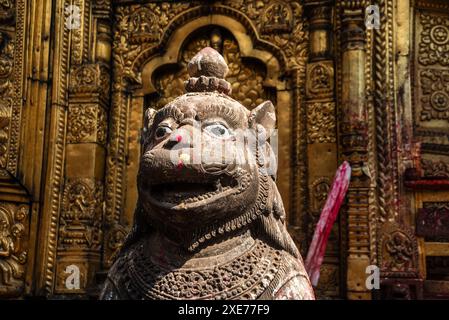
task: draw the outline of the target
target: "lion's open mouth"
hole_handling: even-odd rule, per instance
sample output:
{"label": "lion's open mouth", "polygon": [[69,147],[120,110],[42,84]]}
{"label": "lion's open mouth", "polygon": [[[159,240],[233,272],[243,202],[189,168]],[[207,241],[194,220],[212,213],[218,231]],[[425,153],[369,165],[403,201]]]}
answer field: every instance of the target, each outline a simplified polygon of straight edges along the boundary
{"label": "lion's open mouth", "polygon": [[150,194],[153,199],[159,202],[176,205],[183,203],[184,204],[189,204],[213,198],[218,195],[225,193],[237,185],[237,181],[227,176],[222,176],[208,181],[204,181],[192,180],[180,178],[176,181],[165,182],[148,184],[147,187]]}

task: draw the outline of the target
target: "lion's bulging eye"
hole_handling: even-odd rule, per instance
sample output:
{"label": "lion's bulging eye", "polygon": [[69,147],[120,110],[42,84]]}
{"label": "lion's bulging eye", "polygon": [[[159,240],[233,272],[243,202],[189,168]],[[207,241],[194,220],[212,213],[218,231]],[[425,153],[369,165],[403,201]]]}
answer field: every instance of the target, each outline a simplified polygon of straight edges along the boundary
{"label": "lion's bulging eye", "polygon": [[208,132],[215,136],[222,138],[226,138],[230,136],[231,134],[228,128],[221,124],[213,124],[206,126],[204,129]]}
{"label": "lion's bulging eye", "polygon": [[160,139],[163,138],[172,132],[172,129],[166,126],[160,126],[156,129],[155,134],[156,139]]}

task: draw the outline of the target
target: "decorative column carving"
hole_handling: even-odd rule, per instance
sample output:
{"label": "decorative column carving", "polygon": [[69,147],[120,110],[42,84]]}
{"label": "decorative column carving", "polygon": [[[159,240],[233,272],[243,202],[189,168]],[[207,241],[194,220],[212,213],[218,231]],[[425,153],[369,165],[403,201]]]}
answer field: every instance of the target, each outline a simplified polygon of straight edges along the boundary
{"label": "decorative column carving", "polygon": [[[56,285],[55,289],[56,293],[85,293],[100,265],[102,236],[104,168],[106,139],[107,135],[107,105],[109,94],[109,68],[102,63],[87,64],[72,67],[70,74],[69,101],[67,123],[65,182],[62,200],[62,209],[60,214],[57,253]],[[69,265],[74,265],[79,268],[80,276],[80,288],[67,288],[66,279],[71,273],[66,271]]]}
{"label": "decorative column carving", "polygon": [[[89,4],[79,1],[80,5],[86,4],[82,8],[80,29],[72,32],[72,37],[83,39],[82,46],[78,42],[73,43],[68,90],[68,107],[66,128],[66,154],[64,187],[59,220],[55,285],[55,294],[88,294],[93,287],[96,274],[101,268],[102,246],[103,242],[104,190],[105,165],[108,125],[108,114],[110,94],[111,28],[109,23],[110,15],[110,8],[107,1],[99,1]],[[67,286],[68,277],[72,276],[74,272],[79,273],[79,285]],[[96,36],[95,41],[88,42],[90,32],[94,32]]]}
{"label": "decorative column carving", "polygon": [[[33,269],[28,266],[30,252],[28,243],[30,239],[30,204],[32,200],[29,193],[27,182],[23,177],[29,178],[31,170],[22,164],[21,157],[23,146],[22,142],[24,124],[22,120],[24,100],[23,81],[25,77],[24,64],[24,57],[27,53],[27,49],[24,45],[26,34],[24,30],[27,4],[25,0],[6,0],[0,2],[0,299],[9,298],[17,298],[29,291],[27,284],[27,273]],[[39,152],[39,140],[32,146],[35,153]],[[29,151],[30,157],[39,165],[38,156],[31,155]]]}
{"label": "decorative column carving", "polygon": [[341,116],[340,131],[340,137],[342,149],[342,157],[351,163],[352,171],[352,177],[347,197],[347,202],[345,214],[347,231],[347,297],[351,299],[371,299],[371,292],[365,287],[366,273],[366,268],[370,263],[369,200],[370,180],[368,166],[368,123],[367,119],[365,65],[366,61],[365,42],[364,9],[362,2],[358,5],[352,4],[343,5],[341,13],[342,22],[341,31],[341,91],[340,112]]}
{"label": "decorative column carving", "polygon": [[[337,150],[334,78],[334,65],[332,47],[332,13],[334,1],[326,0],[319,1],[309,1],[305,3],[305,11],[309,21],[310,38],[309,45],[309,57],[307,65],[306,95],[307,123],[307,152],[309,168],[308,181],[309,201],[310,205],[307,214],[305,224],[306,238],[309,246],[315,228],[328,193],[333,176],[337,168]],[[327,250],[321,270],[320,280],[316,291],[317,297],[338,297],[340,293],[339,227],[337,223],[332,230]]]}

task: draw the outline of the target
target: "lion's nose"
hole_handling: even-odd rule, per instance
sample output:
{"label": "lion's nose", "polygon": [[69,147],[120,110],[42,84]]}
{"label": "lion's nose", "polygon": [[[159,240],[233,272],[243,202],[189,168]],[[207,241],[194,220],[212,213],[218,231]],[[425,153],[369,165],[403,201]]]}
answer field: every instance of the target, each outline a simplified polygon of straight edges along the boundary
{"label": "lion's nose", "polygon": [[176,145],[176,149],[187,148],[191,148],[193,147],[192,140],[192,135],[190,131],[185,128],[181,128],[174,131],[170,134],[169,138],[165,144],[163,145],[167,149],[171,149],[175,147]]}

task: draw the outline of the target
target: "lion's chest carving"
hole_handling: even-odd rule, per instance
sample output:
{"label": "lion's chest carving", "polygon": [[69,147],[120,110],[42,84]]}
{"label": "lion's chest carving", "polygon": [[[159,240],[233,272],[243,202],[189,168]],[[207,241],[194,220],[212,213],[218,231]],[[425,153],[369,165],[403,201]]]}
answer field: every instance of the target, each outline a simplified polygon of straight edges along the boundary
{"label": "lion's chest carving", "polygon": [[[145,251],[145,246],[141,244],[137,245],[135,250],[121,259],[117,266],[117,272],[122,274],[123,287],[127,288],[127,296],[132,299],[255,299],[259,297],[271,286],[275,285],[274,278],[282,273],[283,258],[281,252],[273,249],[267,245],[258,240],[249,246],[248,250],[243,254],[230,261],[219,262],[210,266],[191,268],[178,268],[173,265],[161,265],[153,261]],[[224,257],[217,257],[219,261]]]}
{"label": "lion's chest carving", "polygon": [[213,49],[205,48],[194,57],[189,65],[190,78],[186,83],[187,94],[177,98],[157,112],[149,109],[146,114],[143,138],[143,151],[138,179],[139,198],[135,215],[134,226],[108,275],[102,294],[102,299],[313,299],[314,295],[299,253],[285,226],[285,214],[281,199],[273,179],[275,175],[275,160],[268,137],[275,124],[275,110],[271,102],[265,102],[250,112],[239,103],[228,96],[232,87],[224,79],[228,68],[222,57]]}

